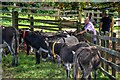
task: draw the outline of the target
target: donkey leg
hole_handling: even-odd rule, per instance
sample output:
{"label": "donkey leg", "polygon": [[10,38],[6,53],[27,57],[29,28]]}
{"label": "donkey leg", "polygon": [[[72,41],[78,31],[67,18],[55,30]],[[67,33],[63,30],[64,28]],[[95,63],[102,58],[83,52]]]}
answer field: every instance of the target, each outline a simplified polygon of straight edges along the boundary
{"label": "donkey leg", "polygon": [[36,64],[39,64],[40,62],[40,57],[39,50],[36,50],[35,57],[36,55]]}
{"label": "donkey leg", "polygon": [[12,46],[10,45],[8,45],[8,47],[11,53],[12,57],[12,66],[16,65],[15,64],[15,52]]}
{"label": "donkey leg", "polygon": [[86,71],[82,70],[82,78],[79,80],[86,80],[85,76],[85,72]]}
{"label": "donkey leg", "polygon": [[88,76],[88,80],[92,80],[91,74]]}
{"label": "donkey leg", "polygon": [[76,76],[77,71],[78,70],[74,69],[74,80],[76,80],[77,77]]}
{"label": "donkey leg", "polygon": [[74,80],[78,79],[77,78],[78,67],[74,61],[73,69],[74,71]]}
{"label": "donkey leg", "polygon": [[42,61],[46,61],[47,56],[48,58],[48,53],[46,53],[42,51],[42,53],[41,51]]}
{"label": "donkey leg", "polygon": [[15,63],[17,67],[18,65],[18,59],[19,49],[19,45],[18,47],[19,43],[18,44],[16,40],[15,51]]}
{"label": "donkey leg", "polygon": [[97,78],[97,74],[95,69],[94,74],[94,80],[98,80],[95,78]]}
{"label": "donkey leg", "polygon": [[58,67],[62,66],[61,65],[61,59],[59,55],[57,55]]}
{"label": "donkey leg", "polygon": [[66,69],[67,77],[68,78],[70,78],[70,70]]}
{"label": "donkey leg", "polygon": [[67,78],[70,78],[70,73],[71,65],[72,64],[69,63],[65,64],[67,76]]}
{"label": "donkey leg", "polygon": [[29,55],[30,49],[31,48],[27,43],[26,45],[27,49],[26,47],[27,53],[27,55]]}
{"label": "donkey leg", "polygon": [[0,48],[0,64],[2,62],[2,58],[3,48]]}
{"label": "donkey leg", "polygon": [[85,78],[87,78],[91,80],[91,76],[90,75],[92,71],[92,66],[86,66],[88,67],[84,67],[84,72],[83,70],[84,74],[83,72],[83,78],[87,79]]}
{"label": "donkey leg", "polygon": [[18,66],[18,55],[15,55],[15,59],[16,57],[15,61],[16,59],[15,65]]}

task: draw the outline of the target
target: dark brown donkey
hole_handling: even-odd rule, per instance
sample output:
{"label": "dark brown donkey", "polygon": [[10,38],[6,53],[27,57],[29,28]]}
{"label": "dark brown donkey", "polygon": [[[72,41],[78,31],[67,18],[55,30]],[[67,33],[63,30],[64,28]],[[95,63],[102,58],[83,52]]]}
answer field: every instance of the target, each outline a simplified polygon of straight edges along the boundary
{"label": "dark brown donkey", "polygon": [[[18,43],[19,45],[18,36],[18,32],[15,28],[11,27],[0,27],[2,30],[2,43],[0,44],[4,45],[2,47],[5,45],[7,45],[7,46],[11,53],[12,57],[12,66],[17,66],[18,64],[18,45],[19,47]],[[14,48],[15,45],[15,50]]]}

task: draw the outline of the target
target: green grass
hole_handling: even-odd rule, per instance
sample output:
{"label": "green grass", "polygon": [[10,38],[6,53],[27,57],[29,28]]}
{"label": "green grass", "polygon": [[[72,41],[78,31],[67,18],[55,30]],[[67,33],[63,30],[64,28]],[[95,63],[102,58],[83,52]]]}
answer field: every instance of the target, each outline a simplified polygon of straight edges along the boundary
{"label": "green grass", "polygon": [[115,28],[114,26],[114,30],[120,30],[120,26],[116,26]]}
{"label": "green grass", "polygon": [[19,66],[15,67],[10,67],[11,61],[11,55],[9,55],[6,59],[4,56],[3,61],[3,66],[2,64],[3,68],[3,77],[10,78],[66,78],[65,74],[65,70],[62,68],[58,68],[57,64],[54,63],[49,61],[45,62],[41,61],[41,63],[36,65],[35,62],[35,57],[34,55],[30,55],[28,56],[22,53],[20,53],[19,56]]}
{"label": "green grass", "polygon": [[[57,79],[55,78],[65,79],[66,77],[66,73],[63,67],[64,66],[62,66],[58,68],[58,65],[55,63],[47,60],[46,62],[43,62],[42,59],[40,64],[35,64],[35,55],[31,55],[27,56],[25,53],[21,52],[19,54],[19,65],[17,67],[13,67],[9,66],[11,65],[11,55],[6,56],[8,57],[3,57],[2,67],[3,69],[3,78],[50,78],[48,79],[52,78]],[[98,70],[98,76],[97,74],[98,79],[96,80],[110,80],[109,78],[105,76]],[[120,77],[120,73],[119,75],[117,74],[118,79]],[[71,75],[72,77],[73,73],[71,70]]]}

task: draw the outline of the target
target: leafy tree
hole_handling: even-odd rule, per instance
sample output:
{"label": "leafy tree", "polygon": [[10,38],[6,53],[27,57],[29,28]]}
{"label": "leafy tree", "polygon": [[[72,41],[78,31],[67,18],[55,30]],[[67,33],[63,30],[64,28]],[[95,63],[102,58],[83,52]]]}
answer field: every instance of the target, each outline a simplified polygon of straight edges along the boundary
{"label": "leafy tree", "polygon": [[[104,10],[105,9],[109,9],[109,11],[113,11],[114,13],[115,10],[119,11],[118,8],[118,7],[120,4],[120,2],[2,2],[2,5],[12,5],[16,4],[16,6],[25,7],[33,7],[37,8],[44,7],[49,7],[58,8],[62,10],[78,10],[78,9],[82,11],[83,11],[84,8],[88,7],[92,9],[94,7],[98,9]],[[31,12],[36,13],[50,13],[50,14],[55,12],[51,11],[47,11],[35,10],[31,10]],[[3,7],[2,10],[5,10],[8,11],[12,9],[9,7]],[[29,10],[25,9],[21,9],[21,12],[29,12]]]}

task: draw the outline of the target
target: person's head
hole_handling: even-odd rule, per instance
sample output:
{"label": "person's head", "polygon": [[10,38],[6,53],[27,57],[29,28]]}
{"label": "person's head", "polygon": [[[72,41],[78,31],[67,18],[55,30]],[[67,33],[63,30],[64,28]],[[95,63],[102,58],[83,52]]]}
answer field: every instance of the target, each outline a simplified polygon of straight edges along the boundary
{"label": "person's head", "polygon": [[88,13],[86,13],[86,17],[88,17]]}
{"label": "person's head", "polygon": [[109,15],[107,14],[106,12],[104,15],[105,17]]}
{"label": "person's head", "polygon": [[92,17],[92,13],[90,13],[89,16]]}
{"label": "person's head", "polygon": [[103,11],[102,14],[103,18],[104,17],[108,16],[108,12],[107,11]]}
{"label": "person's head", "polygon": [[89,19],[93,18],[92,17],[92,13],[89,14]]}
{"label": "person's head", "polygon": [[89,18],[87,16],[84,21],[85,25],[89,23]]}

